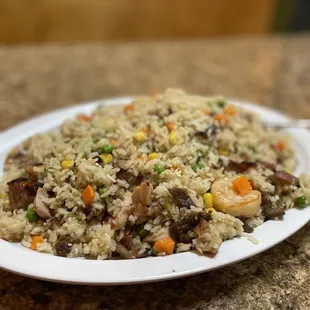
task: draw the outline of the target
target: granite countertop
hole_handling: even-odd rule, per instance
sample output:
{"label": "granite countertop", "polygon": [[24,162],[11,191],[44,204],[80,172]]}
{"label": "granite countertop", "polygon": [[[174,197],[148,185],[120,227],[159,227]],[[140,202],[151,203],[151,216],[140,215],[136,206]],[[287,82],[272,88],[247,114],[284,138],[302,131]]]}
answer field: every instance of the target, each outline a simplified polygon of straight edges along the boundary
{"label": "granite countertop", "polygon": [[[246,99],[279,109],[296,117],[310,118],[310,35],[293,37],[225,39],[181,42],[103,44],[99,45],[0,47],[0,129],[4,130],[20,121],[57,108],[99,98],[132,94],[145,94],[161,91],[168,87],[181,87],[190,92],[202,94],[220,94],[234,98]],[[0,309],[180,309],[310,309],[310,223],[289,239],[260,255],[226,268],[183,279],[151,284],[105,287],[63,285],[29,279],[0,270]]]}

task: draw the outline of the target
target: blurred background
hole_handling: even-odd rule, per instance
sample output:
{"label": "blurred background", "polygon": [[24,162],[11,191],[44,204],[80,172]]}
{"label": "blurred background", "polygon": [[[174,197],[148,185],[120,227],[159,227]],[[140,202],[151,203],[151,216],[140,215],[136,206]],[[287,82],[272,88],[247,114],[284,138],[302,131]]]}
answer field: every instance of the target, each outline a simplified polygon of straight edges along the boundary
{"label": "blurred background", "polygon": [[159,40],[175,38],[192,38],[222,36],[261,35],[279,32],[296,32],[310,29],[310,0],[304,0],[212,0],[0,0],[0,44],[32,44],[89,42]]}

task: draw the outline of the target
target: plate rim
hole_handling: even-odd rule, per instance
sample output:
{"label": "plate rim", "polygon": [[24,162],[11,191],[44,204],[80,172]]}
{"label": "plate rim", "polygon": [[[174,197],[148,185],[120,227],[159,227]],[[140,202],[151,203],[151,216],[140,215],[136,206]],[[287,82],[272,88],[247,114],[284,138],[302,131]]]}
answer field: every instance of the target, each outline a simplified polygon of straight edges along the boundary
{"label": "plate rim", "polygon": [[[60,277],[54,269],[39,268],[40,272],[36,272],[31,268],[22,268],[16,267],[20,261],[13,258],[14,254],[24,252],[22,256],[26,256],[39,264],[52,261],[58,261],[60,265],[70,265],[71,262],[80,262],[76,264],[72,263],[71,265],[77,265],[73,269],[82,264],[87,265],[91,262],[97,269],[97,265],[104,263],[109,266],[108,262],[119,262],[114,265],[123,265],[131,267],[142,261],[148,261],[147,265],[152,265],[154,261],[153,269],[160,259],[160,264],[181,257],[191,260],[195,255],[197,263],[203,257],[209,259],[207,256],[201,256],[191,252],[181,253],[165,257],[153,257],[144,259],[113,261],[109,260],[105,261],[99,261],[85,260],[77,258],[68,259],[29,250],[25,248],[20,248],[14,244],[0,239],[0,251],[6,252],[11,259],[6,259],[7,255],[0,257],[0,268],[17,274],[41,280],[64,283],[77,284],[106,285],[113,285],[154,282],[179,278],[197,274],[221,268],[244,260],[261,253],[273,247],[289,237],[305,225],[310,219],[310,207],[303,210],[288,210],[288,214],[293,213],[299,220],[299,225],[297,225],[286,234],[277,239],[278,240],[267,245],[254,246],[257,248],[245,255],[236,255],[233,260],[229,259],[225,261],[210,267],[205,266],[190,270],[182,271],[167,270],[159,275],[149,275],[145,277],[136,277],[132,276],[126,279],[118,279],[114,280],[111,276],[109,280],[99,277],[95,281],[86,277],[73,277],[66,273],[66,269],[62,269],[63,275]],[[41,114],[32,118],[19,123],[0,133],[0,141],[5,141],[6,147],[0,147],[0,153],[6,153],[7,150],[27,137],[32,136],[34,131],[37,133],[54,128],[46,120],[56,118],[58,115],[69,114],[67,118],[72,118],[73,114],[84,113],[88,113],[95,109],[98,105],[106,105],[125,104],[134,98],[130,96],[126,96],[92,101],[76,105],[65,107]],[[269,107],[256,104],[246,100],[231,99],[227,98],[229,102],[252,109],[260,114],[265,113],[272,113],[284,119],[293,119],[282,112]],[[285,226],[287,216],[281,221],[269,221],[256,228],[254,232],[268,226],[265,225]],[[227,247],[232,243],[249,242],[240,238],[235,238],[224,242],[215,258]],[[17,138],[13,139],[13,144],[7,141],[11,135],[22,131],[24,133]],[[303,130],[298,130],[304,134],[310,137],[310,132]],[[64,120],[62,118],[52,123],[59,124]],[[29,131],[26,130],[29,126],[37,128]],[[305,150],[310,156],[310,146]],[[0,176],[2,177],[3,172],[1,168]],[[303,215],[301,218],[300,213],[301,211]],[[308,167],[306,172],[310,172]]]}

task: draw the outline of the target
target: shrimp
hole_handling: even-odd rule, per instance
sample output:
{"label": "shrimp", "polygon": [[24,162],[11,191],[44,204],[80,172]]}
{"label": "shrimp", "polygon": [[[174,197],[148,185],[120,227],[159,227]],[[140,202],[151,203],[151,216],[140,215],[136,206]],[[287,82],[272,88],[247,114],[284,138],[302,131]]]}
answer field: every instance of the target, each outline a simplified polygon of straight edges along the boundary
{"label": "shrimp", "polygon": [[252,190],[244,196],[238,194],[234,191],[232,182],[236,178],[232,177],[216,180],[211,187],[211,192],[213,199],[214,208],[218,211],[236,216],[245,217],[249,217],[257,215],[261,205],[261,193],[256,190]]}

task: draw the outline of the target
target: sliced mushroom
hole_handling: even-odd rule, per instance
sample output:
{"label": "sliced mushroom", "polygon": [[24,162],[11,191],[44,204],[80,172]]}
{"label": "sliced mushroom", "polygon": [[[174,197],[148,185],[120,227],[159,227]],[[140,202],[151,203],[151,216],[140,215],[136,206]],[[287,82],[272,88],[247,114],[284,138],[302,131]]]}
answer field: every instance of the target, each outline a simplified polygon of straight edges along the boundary
{"label": "sliced mushroom", "polygon": [[271,179],[275,181],[277,183],[285,185],[298,185],[300,180],[291,174],[285,171],[276,171],[271,177]]}
{"label": "sliced mushroom", "polygon": [[45,219],[50,219],[52,216],[49,209],[48,208],[43,201],[43,198],[48,197],[48,195],[45,189],[43,188],[39,188],[37,191],[37,193],[34,202],[34,209],[40,218]]}
{"label": "sliced mushroom", "polygon": [[186,215],[178,221],[174,223],[170,226],[169,232],[171,237],[176,241],[180,240],[180,237],[184,239],[184,234],[191,230],[196,226],[197,226],[202,219],[207,221],[211,220],[211,215],[204,212],[198,212],[196,213],[191,213]]}
{"label": "sliced mushroom", "polygon": [[36,182],[30,180],[26,178],[19,178],[11,181],[7,183],[9,191],[8,193],[10,205],[13,209],[17,210],[18,209],[24,209],[28,207],[28,205],[34,201],[37,191],[39,188],[43,187],[43,184]]}
{"label": "sliced mushroom", "polygon": [[251,168],[254,168],[258,165],[254,162],[245,161],[241,162],[236,162],[231,160],[228,165],[228,170],[230,170],[234,171],[238,173],[242,173]]}
{"label": "sliced mushroom", "polygon": [[116,247],[115,251],[119,254],[121,255],[121,257],[128,259],[132,259],[136,258],[136,253],[134,253],[131,251],[130,251],[124,246],[120,244],[117,244]]}
{"label": "sliced mushroom", "polygon": [[174,199],[179,208],[189,208],[192,206],[196,206],[192,199],[190,197],[185,189],[181,188],[173,187],[175,188],[168,188],[168,190]]}

